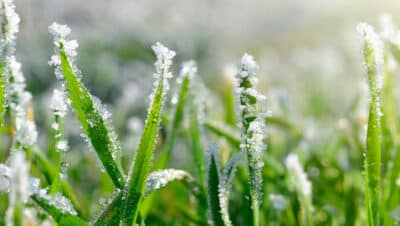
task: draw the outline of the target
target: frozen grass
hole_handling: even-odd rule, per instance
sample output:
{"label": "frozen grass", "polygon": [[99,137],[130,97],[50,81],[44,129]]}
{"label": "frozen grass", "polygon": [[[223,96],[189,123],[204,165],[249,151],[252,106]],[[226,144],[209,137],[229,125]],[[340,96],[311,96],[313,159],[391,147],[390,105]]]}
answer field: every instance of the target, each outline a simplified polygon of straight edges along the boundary
{"label": "frozen grass", "polygon": [[[325,153],[321,155],[303,148],[319,149],[318,143],[308,140],[308,131],[288,116],[271,115],[264,97],[256,88],[259,67],[252,55],[244,54],[239,62],[235,78],[227,76],[221,85],[223,114],[219,117],[208,113],[216,111],[217,106],[209,106],[210,101],[194,60],[183,63],[176,85],[170,91],[170,80],[174,78],[173,61],[176,53],[159,42],[152,46],[155,56],[154,88],[148,103],[147,117],[137,146],[123,147],[119,140],[120,131],[114,128],[111,114],[84,84],[82,72],[78,69],[77,54],[78,42],[69,38],[71,30],[68,26],[54,23],[48,27],[53,38],[54,54],[48,63],[54,68],[59,88],[54,90],[49,107],[49,131],[36,128],[32,95],[27,90],[22,66],[15,57],[15,44],[20,19],[11,0],[2,0],[1,5],[2,30],[0,41],[0,116],[1,132],[11,143],[1,156],[5,156],[4,164],[0,164],[0,225],[16,226],[29,225],[99,225],[225,225],[349,225],[398,225],[400,221],[400,193],[399,186],[400,162],[399,131],[396,97],[393,93],[396,67],[400,57],[400,33],[387,14],[381,18],[382,32],[378,33],[369,24],[361,23],[356,27],[361,37],[368,95],[368,106],[360,105],[365,110],[369,109],[366,124],[346,115],[339,122],[339,128],[322,147]],[[87,142],[86,148],[98,159],[100,170],[90,165],[92,173],[99,171],[102,176],[97,185],[92,182],[77,187],[69,180],[66,159],[69,154],[68,129],[70,109],[81,127],[83,139]],[[181,145],[186,148],[190,169],[174,169]],[[93,195],[105,197],[100,206],[86,200]],[[37,142],[39,135],[48,135],[48,148]],[[85,175],[86,166],[78,166],[73,173]],[[281,130],[280,136],[276,136],[269,129]],[[169,105],[170,93],[176,93]],[[133,154],[124,160],[123,153]],[[135,151],[126,152],[125,147]]]}

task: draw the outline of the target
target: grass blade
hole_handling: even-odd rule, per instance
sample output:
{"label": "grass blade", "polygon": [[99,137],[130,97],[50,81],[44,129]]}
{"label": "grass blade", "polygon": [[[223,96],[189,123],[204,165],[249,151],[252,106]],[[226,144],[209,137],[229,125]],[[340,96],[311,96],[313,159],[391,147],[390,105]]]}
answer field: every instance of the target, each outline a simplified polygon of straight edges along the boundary
{"label": "grass blade", "polygon": [[380,111],[380,97],[382,85],[383,54],[383,44],[371,26],[365,23],[361,23],[357,27],[358,32],[364,37],[364,59],[367,69],[368,83],[369,87],[370,99],[369,115],[368,122],[364,164],[365,170],[365,180],[366,184],[365,195],[367,222],[367,226],[374,226],[379,225],[379,210],[381,196],[380,192],[381,162],[381,134]]}
{"label": "grass blade", "polygon": [[90,226],[87,222],[80,218],[76,216],[69,213],[64,212],[48,202],[47,200],[43,198],[38,195],[34,195],[30,198],[56,221],[58,225],[63,226],[69,226],[73,225],[76,226]]}
{"label": "grass blade", "polygon": [[157,56],[156,66],[157,74],[156,72],[157,80],[156,89],[155,89],[144,129],[140,141],[135,160],[131,169],[130,177],[126,187],[124,190],[126,198],[123,214],[122,224],[125,226],[131,226],[136,220],[139,213],[139,207],[143,197],[145,190],[146,179],[149,172],[151,159],[155,148],[158,129],[165,91],[168,89],[168,84],[167,79],[171,77],[171,75],[168,70],[172,63],[172,59],[176,54],[159,43],[152,47]]}
{"label": "grass blade", "polygon": [[194,61],[184,62],[181,72],[181,75],[178,81],[181,83],[177,101],[170,129],[168,131],[168,135],[166,141],[166,146],[164,150],[164,156],[161,157],[160,164],[159,168],[166,168],[170,159],[175,142],[176,136],[178,132],[184,118],[185,108],[187,100],[189,94],[191,78],[193,77],[197,70]]}
{"label": "grass blade", "polygon": [[107,118],[96,105],[93,98],[83,83],[81,82],[76,73],[77,69],[73,65],[70,58],[76,54],[75,50],[66,50],[65,44],[68,42],[64,40],[66,34],[59,31],[61,25],[55,24],[50,26],[51,32],[55,34],[56,50],[60,53],[54,57],[61,59],[59,61],[55,60],[54,64],[60,66],[64,79],[71,103],[82,126],[104,167],[106,171],[111,178],[116,187],[123,188],[125,181],[125,177],[118,160],[118,153],[120,148],[112,132],[106,122]]}
{"label": "grass blade", "polygon": [[219,197],[219,188],[220,176],[218,164],[217,160],[218,158],[214,155],[217,155],[217,151],[213,150],[211,152],[209,167],[208,172],[208,189],[209,199],[210,205],[209,205],[213,222],[215,226],[225,226],[222,215],[221,205]]}

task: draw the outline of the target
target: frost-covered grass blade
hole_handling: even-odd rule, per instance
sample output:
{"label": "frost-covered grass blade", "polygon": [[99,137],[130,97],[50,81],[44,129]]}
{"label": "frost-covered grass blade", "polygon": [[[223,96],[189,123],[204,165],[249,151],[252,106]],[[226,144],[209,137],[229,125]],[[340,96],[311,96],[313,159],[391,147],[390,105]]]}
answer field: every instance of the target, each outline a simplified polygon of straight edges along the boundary
{"label": "frost-covered grass blade", "polygon": [[157,60],[155,64],[156,68],[156,74],[157,81],[154,92],[152,95],[152,99],[144,129],[140,141],[134,163],[133,163],[126,188],[124,190],[126,193],[124,209],[122,215],[123,215],[122,224],[126,226],[131,226],[136,220],[139,213],[141,203],[144,195],[147,176],[149,172],[151,159],[154,151],[158,132],[158,128],[160,121],[160,116],[164,99],[165,92],[168,90],[168,79],[172,76],[169,70],[175,53],[159,43],[152,47],[157,56]]}
{"label": "frost-covered grass blade", "polygon": [[59,54],[53,57],[53,64],[60,67],[62,75],[65,81],[67,91],[73,107],[82,126],[105,169],[109,176],[110,176],[116,187],[123,188],[125,181],[125,177],[119,161],[119,150],[118,144],[108,126],[106,121],[108,116],[102,115],[101,110],[98,105],[95,104],[92,96],[76,74],[76,70],[75,67],[71,61],[71,54],[67,51],[75,51],[69,49],[71,44],[65,40],[65,36],[70,32],[62,33],[64,29],[70,31],[61,25],[53,24],[51,29],[55,36],[56,47]]}

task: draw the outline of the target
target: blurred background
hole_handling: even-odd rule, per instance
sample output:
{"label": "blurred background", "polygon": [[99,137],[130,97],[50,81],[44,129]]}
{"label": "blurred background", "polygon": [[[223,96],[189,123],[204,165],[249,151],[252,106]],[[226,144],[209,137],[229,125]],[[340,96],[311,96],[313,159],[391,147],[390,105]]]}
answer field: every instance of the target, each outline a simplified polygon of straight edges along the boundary
{"label": "blurred background", "polygon": [[[214,105],[208,116],[220,120],[223,116],[224,100],[221,85],[230,82],[235,73],[235,68],[244,51],[254,55],[261,68],[259,75],[260,81],[258,89],[267,96],[268,107],[274,116],[284,115],[297,125],[307,139],[299,146],[308,153],[317,152],[322,153],[328,149],[332,131],[347,125],[343,117],[364,120],[366,116],[365,97],[364,79],[360,40],[355,28],[361,20],[378,26],[378,16],[383,12],[391,14],[397,23],[400,6],[398,1],[330,0],[281,0],[277,1],[257,0],[233,1],[229,0],[106,0],[16,0],[17,10],[21,18],[20,31],[17,42],[17,57],[22,63],[22,68],[28,82],[28,90],[34,94],[35,120],[43,129],[50,126],[48,103],[52,91],[57,85],[52,68],[47,63],[53,52],[52,38],[46,29],[53,21],[70,26],[72,30],[71,37],[79,42],[78,67],[83,71],[83,80],[93,94],[100,98],[113,114],[113,118],[127,155],[133,151],[137,141],[134,137],[139,137],[148,104],[148,97],[152,89],[155,56],[151,50],[151,45],[159,41],[177,52],[173,73],[178,76],[180,64],[187,59],[195,59],[199,67],[199,76],[208,89],[208,104]],[[89,161],[97,161],[93,158],[82,159],[78,157],[81,149],[88,149],[80,136],[81,130],[73,114],[68,114],[67,130],[72,153],[67,156],[70,169],[69,175],[80,189],[84,189],[80,195],[89,202],[101,196],[97,185],[103,176],[91,177],[100,173],[85,165]],[[187,158],[188,152],[175,151],[176,167],[189,168],[182,159]],[[342,155],[335,155],[344,168],[348,167]],[[47,134],[40,134],[42,145],[46,143]],[[84,175],[79,167],[88,167]],[[396,97],[400,94],[395,87]],[[285,146],[285,152],[291,151]],[[360,164],[354,167],[359,170]]]}

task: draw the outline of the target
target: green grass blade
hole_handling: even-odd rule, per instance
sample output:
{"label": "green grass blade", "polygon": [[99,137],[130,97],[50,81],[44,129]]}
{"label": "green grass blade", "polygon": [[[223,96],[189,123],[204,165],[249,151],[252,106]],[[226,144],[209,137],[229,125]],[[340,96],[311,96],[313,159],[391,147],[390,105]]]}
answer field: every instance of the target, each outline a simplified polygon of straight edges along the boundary
{"label": "green grass blade", "polygon": [[367,133],[366,153],[365,160],[366,182],[366,199],[367,211],[368,225],[378,225],[379,219],[379,211],[380,189],[380,153],[381,149],[380,138],[380,131],[379,127],[377,107],[375,102],[371,102],[369,114]]}
{"label": "green grass blade", "polygon": [[210,205],[209,206],[211,213],[212,219],[215,226],[225,226],[223,219],[222,214],[221,206],[219,196],[219,188],[220,176],[217,159],[215,155],[217,154],[215,150],[211,153],[208,174],[208,192]]}
{"label": "green grass blade", "polygon": [[206,186],[206,172],[204,158],[204,153],[201,138],[201,131],[200,124],[198,116],[198,108],[193,102],[190,106],[190,133],[192,146],[192,150],[197,173],[198,175],[200,187],[200,193],[198,197],[199,210],[203,221],[207,223],[207,214],[208,206]]}
{"label": "green grass blade", "polygon": [[80,82],[73,69],[69,61],[63,46],[60,46],[60,50],[61,66],[70,100],[71,100],[72,105],[76,111],[77,116],[84,130],[91,142],[108,175],[110,176],[116,187],[123,188],[125,181],[125,176],[119,164],[117,164],[117,148],[115,142],[101,113],[96,108],[91,95],[83,83]]}
{"label": "green grass blade", "polygon": [[123,196],[123,192],[118,192],[117,194],[108,205],[105,209],[103,209],[101,213],[92,225],[97,226],[110,226],[119,225],[121,217],[121,207],[123,207],[124,201],[122,198]]}
{"label": "green grass blade", "polygon": [[126,202],[124,219],[125,223],[124,225],[129,226],[136,220],[139,209],[139,205],[141,201],[144,194],[145,183],[148,173],[150,166],[150,162],[152,157],[156,142],[156,138],[158,133],[158,127],[160,118],[160,114],[163,100],[163,84],[164,83],[160,82],[156,90],[152,104],[141,139],[134,164],[131,173],[128,185],[126,189]]}
{"label": "green grass blade", "polygon": [[357,29],[364,39],[364,59],[367,71],[369,89],[370,99],[369,116],[368,121],[364,163],[365,171],[365,180],[366,184],[365,193],[367,224],[369,226],[374,226],[379,225],[380,215],[380,208],[381,190],[380,186],[381,168],[381,133],[380,110],[381,79],[382,75],[380,69],[383,69],[383,44],[371,26],[365,23],[362,23],[357,26]]}
{"label": "green grass blade", "polygon": [[152,47],[157,56],[156,67],[157,82],[148,114],[137,152],[135,160],[132,167],[127,185],[124,189],[126,202],[124,208],[123,213],[122,225],[127,226],[131,226],[136,220],[140,209],[139,207],[144,195],[147,176],[148,176],[150,167],[151,160],[155,148],[158,130],[165,91],[168,89],[168,84],[167,79],[171,77],[171,75],[168,70],[172,63],[172,59],[175,55],[175,52],[171,51],[159,43]]}
{"label": "green grass blade", "polygon": [[46,212],[56,221],[59,226],[70,226],[74,225],[75,226],[90,226],[87,222],[80,218],[76,216],[69,213],[66,213],[56,207],[48,202],[47,200],[37,195],[32,195],[31,199]]}
{"label": "green grass blade", "polygon": [[176,138],[177,133],[179,130],[181,126],[184,116],[185,105],[186,105],[188,95],[190,86],[190,79],[189,75],[184,75],[183,78],[181,86],[179,92],[178,100],[176,104],[175,113],[174,113],[172,122],[171,126],[168,131],[168,135],[166,141],[166,146],[164,150],[164,155],[166,156],[162,156],[160,160],[160,164],[159,168],[163,168],[167,167],[168,163],[170,160],[174,146]]}
{"label": "green grass blade", "polygon": [[196,105],[195,104],[191,104],[190,115],[190,134],[192,143],[192,147],[194,160],[199,178],[200,183],[204,185],[205,185],[206,177],[206,173],[204,159],[204,153],[201,138],[201,127],[198,116],[198,109]]}
{"label": "green grass blade", "polygon": [[61,188],[62,163],[62,159],[63,153],[66,150],[60,150],[58,146],[57,148],[57,143],[64,140],[64,126],[63,119],[59,116],[55,116],[55,122],[58,126],[59,128],[53,133],[55,142],[54,143],[54,148],[56,156],[56,166],[54,176],[52,183],[50,187],[50,194],[56,194]]}

